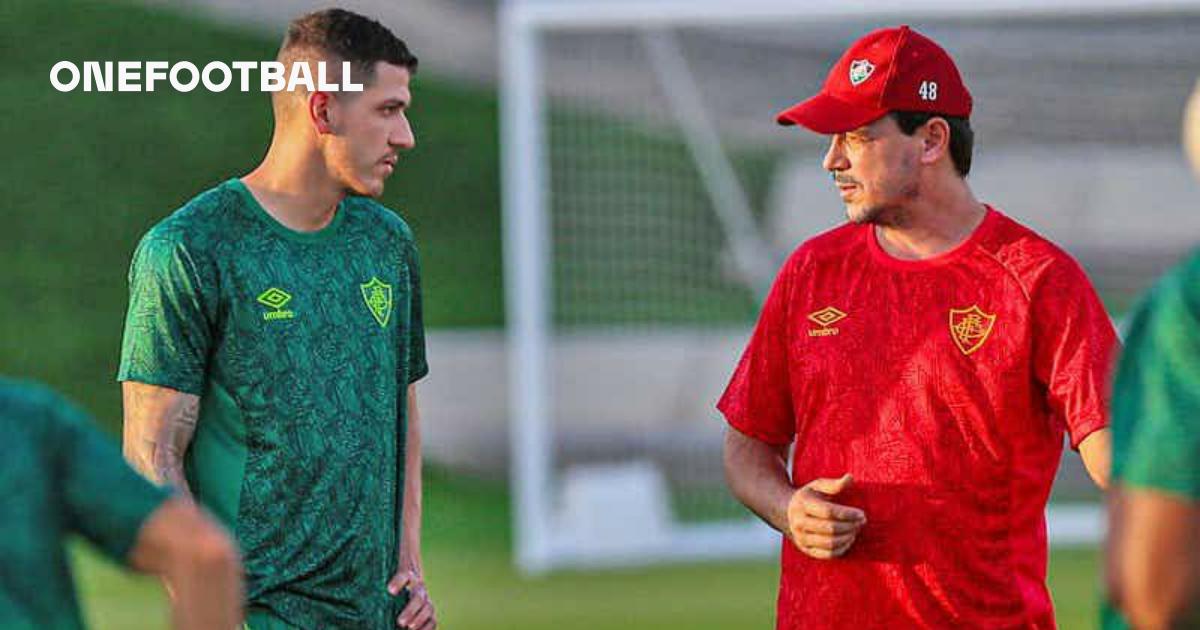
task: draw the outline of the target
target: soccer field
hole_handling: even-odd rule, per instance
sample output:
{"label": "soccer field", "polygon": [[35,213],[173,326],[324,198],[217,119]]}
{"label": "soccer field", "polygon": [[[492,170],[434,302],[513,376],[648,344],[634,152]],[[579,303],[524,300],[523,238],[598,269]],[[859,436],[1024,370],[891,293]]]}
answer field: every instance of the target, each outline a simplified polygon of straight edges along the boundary
{"label": "soccer field", "polygon": [[[552,629],[595,630],[639,628],[670,630],[717,628],[771,628],[777,572],[775,562],[749,562],[658,567],[647,569],[594,572],[563,572],[535,579],[523,579],[513,570],[509,551],[510,527],[507,489],[502,485],[454,476],[436,469],[428,472],[424,553],[428,580],[439,611],[440,626],[449,630]],[[167,627],[167,608],[159,587],[153,580],[125,575],[81,545],[77,550],[77,580],[91,626],[99,630],[155,630]],[[1051,554],[1050,583],[1061,628],[1066,630],[1096,628],[1099,554],[1094,550],[1058,550]]]}
{"label": "soccer field", "polygon": [[[274,53],[275,40],[254,32],[233,30],[167,11],[92,0],[55,3],[22,0],[5,2],[0,22],[23,26],[2,31],[10,71],[0,78],[0,92],[25,106],[8,140],[21,153],[0,176],[12,193],[7,228],[0,238],[5,266],[17,271],[0,280],[8,299],[0,303],[0,372],[39,377],[82,401],[111,430],[117,429],[119,391],[112,379],[125,300],[125,273],[136,238],[154,221],[199,190],[254,164],[269,136],[268,104],[262,94],[61,95],[50,90],[44,72],[57,59],[212,59],[216,50],[229,59],[266,59]],[[511,566],[509,497],[503,485],[472,480],[436,469],[430,476],[426,496],[425,560],[442,627],[457,630],[477,628],[767,628],[772,622],[777,569],[774,562],[690,565],[626,571],[561,573],[529,581],[518,576]],[[391,182],[386,203],[402,209],[420,238],[428,291],[427,318],[432,327],[495,327],[501,324],[496,101],[491,89],[461,86],[422,73],[417,79],[414,115],[421,144]],[[165,602],[157,582],[122,574],[83,545],[76,548],[77,580],[92,628],[136,630],[167,627]],[[1094,628],[1098,556],[1093,550],[1054,552],[1051,561],[1051,583],[1062,628]]]}

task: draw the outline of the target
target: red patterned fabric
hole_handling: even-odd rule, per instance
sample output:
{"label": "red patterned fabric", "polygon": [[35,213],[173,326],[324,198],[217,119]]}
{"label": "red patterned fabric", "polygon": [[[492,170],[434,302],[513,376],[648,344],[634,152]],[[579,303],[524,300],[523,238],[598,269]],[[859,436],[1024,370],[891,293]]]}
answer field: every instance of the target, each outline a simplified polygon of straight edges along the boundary
{"label": "red patterned fabric", "polygon": [[1080,266],[1060,249],[992,208],[968,241],[936,258],[903,262],[881,251],[871,227],[847,224],[808,241],[791,256],[774,283],[754,333],[718,407],[736,430],[772,444],[796,443],[792,472],[794,485],[851,472],[856,482],[835,501],[864,509],[868,521],[846,556],[834,560],[811,559],[784,540],[777,628],[1054,628],[1052,605],[1045,583],[1047,558],[1044,508],[1060,457],[1065,430],[1074,447],[1092,431],[1108,426],[1108,375],[1117,345],[1112,323]]}

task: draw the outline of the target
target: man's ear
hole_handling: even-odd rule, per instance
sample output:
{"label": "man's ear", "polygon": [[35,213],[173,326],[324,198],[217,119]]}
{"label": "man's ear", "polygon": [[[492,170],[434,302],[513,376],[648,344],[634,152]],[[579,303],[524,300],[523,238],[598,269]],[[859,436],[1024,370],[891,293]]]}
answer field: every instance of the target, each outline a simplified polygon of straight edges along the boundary
{"label": "man's ear", "polygon": [[926,164],[933,164],[943,157],[949,154],[949,150],[951,131],[949,124],[943,117],[933,117],[924,124],[920,132],[922,141],[921,163]]}
{"label": "man's ear", "polygon": [[336,126],[335,104],[330,94],[323,91],[313,91],[308,95],[307,105],[310,118],[319,135],[329,134],[333,133]]}

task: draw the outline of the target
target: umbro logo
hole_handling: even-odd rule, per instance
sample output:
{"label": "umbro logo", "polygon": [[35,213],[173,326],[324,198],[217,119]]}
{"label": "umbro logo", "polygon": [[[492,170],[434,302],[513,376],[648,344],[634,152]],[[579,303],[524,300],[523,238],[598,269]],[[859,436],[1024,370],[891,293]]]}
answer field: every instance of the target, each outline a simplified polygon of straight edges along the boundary
{"label": "umbro logo", "polygon": [[284,308],[292,299],[291,295],[279,288],[271,287],[259,295],[256,299],[259,303],[271,309],[263,313],[263,319],[268,321],[290,319],[295,318],[295,312]]}
{"label": "umbro logo", "polygon": [[816,324],[817,328],[811,328],[808,332],[809,336],[829,336],[839,334],[839,329],[831,326],[836,323],[847,317],[847,314],[832,306],[829,306],[808,314],[807,319]]}

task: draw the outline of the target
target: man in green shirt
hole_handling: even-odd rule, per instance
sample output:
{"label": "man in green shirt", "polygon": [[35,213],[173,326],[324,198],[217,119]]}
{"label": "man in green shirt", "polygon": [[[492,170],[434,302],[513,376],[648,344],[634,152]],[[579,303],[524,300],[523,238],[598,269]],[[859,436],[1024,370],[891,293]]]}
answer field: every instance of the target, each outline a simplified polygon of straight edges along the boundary
{"label": "man in green shirt", "polygon": [[247,625],[251,628],[433,629],[437,623],[422,576],[420,549],[421,450],[414,383],[427,373],[417,252],[410,229],[395,213],[375,202],[401,153],[415,145],[405,111],[412,100],[408,82],[418,63],[403,42],[376,21],[336,8],[303,16],[291,23],[278,56],[291,77],[296,63],[326,62],[329,84],[342,84],[342,62],[351,63],[350,83],[363,84],[362,92],[335,93],[303,89],[273,94],[274,134],[267,156],[254,171],[205,191],[154,227],[141,240],[130,268],[130,297],[118,380],[123,381],[126,456],[149,478],[176,486],[213,511],[235,534],[243,550],[247,585]]}
{"label": "man in green shirt", "polygon": [[[1125,350],[1118,367],[1113,394],[1113,495],[1110,500],[1110,532],[1108,554],[1109,601],[1104,610],[1104,628],[1200,628],[1200,331],[1200,251],[1196,252],[1157,283],[1144,299],[1131,320]],[[1184,142],[1196,170],[1200,174],[1200,83],[1185,114]]]}
{"label": "man in green shirt", "polygon": [[0,628],[7,630],[75,630],[83,627],[65,547],[67,535],[79,534],[98,546],[109,558],[140,571],[163,575],[174,591],[173,619],[175,628],[199,630],[234,627],[241,618],[241,581],[236,549],[220,527],[189,502],[168,495],[139,477],[122,459],[114,445],[76,408],[45,388],[0,378],[0,494],[5,498],[0,504]]}

